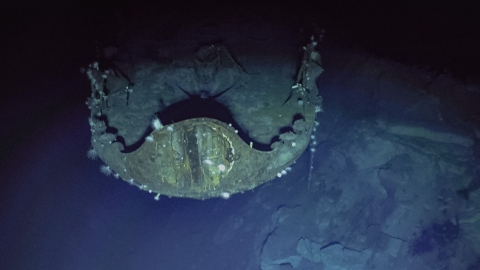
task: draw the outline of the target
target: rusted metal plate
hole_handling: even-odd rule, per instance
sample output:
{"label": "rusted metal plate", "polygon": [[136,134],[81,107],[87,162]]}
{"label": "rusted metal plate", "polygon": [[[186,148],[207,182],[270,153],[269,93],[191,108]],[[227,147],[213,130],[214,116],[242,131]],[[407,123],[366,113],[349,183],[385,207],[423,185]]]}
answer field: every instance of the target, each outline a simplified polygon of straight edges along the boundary
{"label": "rusted metal plate", "polygon": [[200,198],[219,196],[224,192],[235,193],[258,186],[258,181],[264,182],[273,178],[278,169],[266,170],[276,150],[265,152],[255,150],[237,136],[233,128],[219,121],[208,118],[195,118],[164,127],[160,130],[151,132],[150,138],[136,151],[126,154],[122,154],[126,171],[120,175],[126,180],[133,179],[142,189],[171,196],[182,196]]}

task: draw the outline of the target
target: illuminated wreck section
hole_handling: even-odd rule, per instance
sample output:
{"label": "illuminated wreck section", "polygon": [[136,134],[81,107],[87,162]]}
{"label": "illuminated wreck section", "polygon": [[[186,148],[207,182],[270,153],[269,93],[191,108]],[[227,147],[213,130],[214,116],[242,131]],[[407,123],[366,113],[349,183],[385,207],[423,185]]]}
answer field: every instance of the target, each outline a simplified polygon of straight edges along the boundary
{"label": "illuminated wreck section", "polygon": [[310,43],[303,48],[303,57],[294,64],[296,75],[289,78],[266,71],[256,75],[249,74],[223,45],[210,45],[201,47],[188,55],[178,54],[173,61],[155,61],[143,55],[137,55],[127,48],[123,53],[111,47],[115,54],[115,61],[94,62],[85,71],[91,83],[92,95],[86,102],[91,112],[90,119],[92,149],[88,152],[91,157],[97,156],[106,164],[101,167],[102,172],[125,181],[155,195],[157,201],[160,195],[201,199],[216,197],[228,198],[232,194],[250,190],[268,181],[286,174],[292,164],[310,145],[314,145],[312,133],[318,124],[315,120],[316,114],[322,110],[321,101],[315,81],[323,71],[320,65],[320,56],[316,50],[317,43],[312,35]]}

